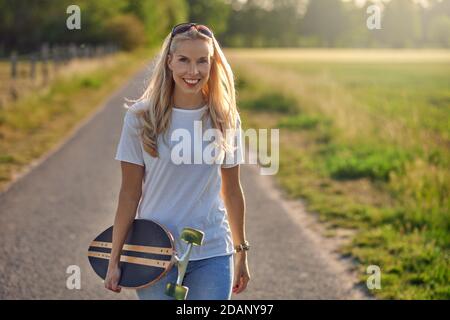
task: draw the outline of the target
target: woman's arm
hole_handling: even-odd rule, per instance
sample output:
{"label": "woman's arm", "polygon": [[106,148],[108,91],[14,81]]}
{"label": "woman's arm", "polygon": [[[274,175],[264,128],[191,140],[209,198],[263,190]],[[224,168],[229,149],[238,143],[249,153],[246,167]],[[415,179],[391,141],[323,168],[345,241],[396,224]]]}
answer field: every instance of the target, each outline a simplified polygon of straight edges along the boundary
{"label": "woman's arm", "polygon": [[[233,166],[235,167],[221,169],[222,177],[222,182],[221,195],[224,201],[227,211],[233,238],[233,242],[235,246],[241,244],[246,240],[245,229],[245,201],[241,185],[240,184],[240,165]],[[235,254],[235,259],[233,287],[233,292],[238,294],[245,290],[250,279],[250,275],[247,260],[247,252],[243,250]]]}
{"label": "woman's arm", "polygon": [[144,167],[139,165],[121,161],[122,175],[122,182],[119,196],[118,207],[116,213],[113,230],[112,249],[110,263],[118,264],[119,262],[120,254],[128,231],[135,217],[137,208],[142,192],[142,183],[144,172]]}
{"label": "woman's arm", "polygon": [[123,161],[121,161],[122,175],[122,181],[114,224],[113,230],[111,255],[108,268],[108,274],[105,280],[105,287],[116,292],[120,292],[120,288],[116,287],[120,278],[120,272],[117,270],[119,265],[121,252],[129,229],[135,217],[137,208],[142,192],[142,182],[145,171],[144,167],[139,165]]}
{"label": "woman's arm", "polygon": [[245,233],[245,201],[242,189],[240,183],[240,164],[230,168],[221,168],[222,180],[221,195],[227,210],[228,215],[233,238],[233,242],[235,246],[241,244],[246,240]]}

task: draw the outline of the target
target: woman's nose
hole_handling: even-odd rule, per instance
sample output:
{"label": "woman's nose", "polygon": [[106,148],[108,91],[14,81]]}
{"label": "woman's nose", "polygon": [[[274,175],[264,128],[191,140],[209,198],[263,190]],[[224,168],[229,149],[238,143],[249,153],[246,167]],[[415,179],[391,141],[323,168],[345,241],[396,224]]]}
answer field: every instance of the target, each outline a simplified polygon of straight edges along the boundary
{"label": "woman's nose", "polygon": [[190,65],[190,69],[189,70],[191,75],[196,75],[198,70],[196,64],[194,63]]}

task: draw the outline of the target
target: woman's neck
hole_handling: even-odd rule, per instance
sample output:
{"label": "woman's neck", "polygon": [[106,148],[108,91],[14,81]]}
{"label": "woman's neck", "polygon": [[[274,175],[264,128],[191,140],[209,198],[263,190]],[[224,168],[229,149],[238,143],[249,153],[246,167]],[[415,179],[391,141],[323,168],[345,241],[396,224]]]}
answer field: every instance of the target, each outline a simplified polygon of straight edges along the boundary
{"label": "woman's neck", "polygon": [[175,89],[174,91],[174,95],[173,100],[174,104],[177,108],[190,109],[195,109],[201,107],[205,104],[205,100],[203,97],[202,91],[197,94],[186,94]]}

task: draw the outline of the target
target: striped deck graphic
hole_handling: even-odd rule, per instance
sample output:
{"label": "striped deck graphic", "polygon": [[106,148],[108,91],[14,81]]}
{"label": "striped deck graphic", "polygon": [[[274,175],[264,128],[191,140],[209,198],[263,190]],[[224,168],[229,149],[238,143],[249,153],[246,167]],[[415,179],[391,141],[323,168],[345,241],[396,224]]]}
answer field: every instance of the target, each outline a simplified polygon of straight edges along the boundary
{"label": "striped deck graphic", "polygon": [[[146,246],[134,245],[124,244],[123,246],[123,250],[140,252],[145,253],[157,254],[168,255],[172,255],[173,253],[173,249],[171,248],[156,247]],[[112,249],[112,243],[110,242],[94,241],[91,243],[91,247],[105,248]]]}
{"label": "striped deck graphic", "polygon": [[[151,259],[145,258],[134,257],[123,255],[122,254],[119,261],[124,262],[142,265],[162,268],[164,269],[169,265],[170,261],[160,260]],[[110,253],[97,252],[93,251],[88,251],[88,256],[91,257],[103,259],[108,260],[110,259]]]}

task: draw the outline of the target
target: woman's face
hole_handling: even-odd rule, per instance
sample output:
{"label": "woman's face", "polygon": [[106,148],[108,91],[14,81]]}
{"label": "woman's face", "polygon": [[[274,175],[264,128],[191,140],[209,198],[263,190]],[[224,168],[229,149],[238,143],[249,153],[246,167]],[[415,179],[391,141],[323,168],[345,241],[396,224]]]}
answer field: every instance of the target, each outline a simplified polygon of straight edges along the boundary
{"label": "woman's face", "polygon": [[207,82],[209,78],[210,66],[211,68],[210,48],[207,42],[203,40],[198,39],[196,40],[188,40],[180,41],[176,50],[173,55],[169,54],[168,67],[172,70],[173,78],[177,87],[187,94],[198,93]]}

